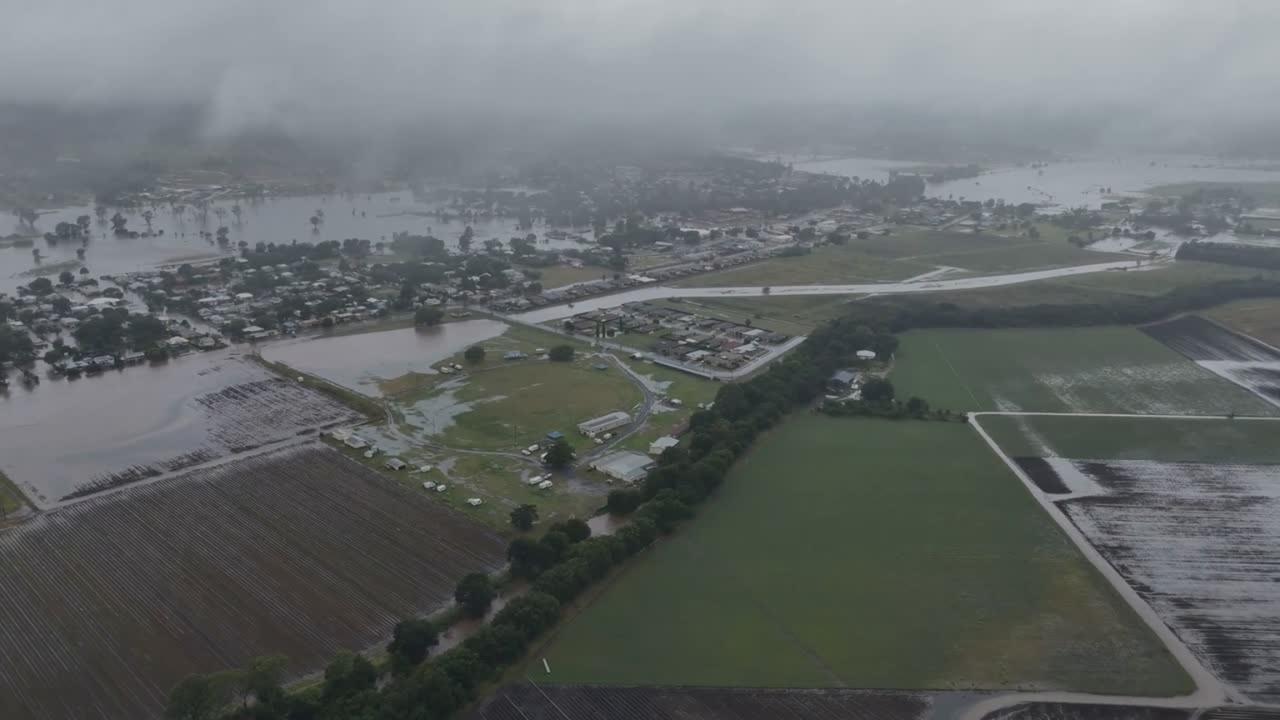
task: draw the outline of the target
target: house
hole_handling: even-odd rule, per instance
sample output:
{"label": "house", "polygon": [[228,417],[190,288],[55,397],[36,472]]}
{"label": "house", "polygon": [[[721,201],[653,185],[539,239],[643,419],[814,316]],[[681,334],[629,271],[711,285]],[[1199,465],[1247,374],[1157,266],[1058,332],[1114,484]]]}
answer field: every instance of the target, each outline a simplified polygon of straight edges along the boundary
{"label": "house", "polygon": [[561,440],[566,439],[563,433],[559,431],[551,431],[546,434],[546,438],[547,442],[553,444]]}
{"label": "house", "polygon": [[346,446],[357,450],[369,447],[367,441],[355,435],[351,435],[343,441]]}
{"label": "house", "polygon": [[393,457],[386,460],[384,464],[384,467],[389,470],[396,471],[404,470],[408,465],[403,460]]}
{"label": "house", "polygon": [[653,441],[650,445],[648,452],[650,455],[657,456],[661,455],[665,450],[678,445],[680,439],[670,436],[662,436]]}
{"label": "house", "polygon": [[827,383],[827,388],[829,392],[833,394],[844,395],[853,391],[860,379],[860,374],[853,370],[845,369],[837,372],[830,377]]}
{"label": "house", "polygon": [[582,422],[577,426],[580,433],[589,437],[594,437],[600,434],[625,426],[631,422],[631,416],[621,411],[615,411],[605,415]]}
{"label": "house", "polygon": [[509,351],[504,354],[503,359],[508,361],[525,359],[529,356],[525,353],[520,351]]}

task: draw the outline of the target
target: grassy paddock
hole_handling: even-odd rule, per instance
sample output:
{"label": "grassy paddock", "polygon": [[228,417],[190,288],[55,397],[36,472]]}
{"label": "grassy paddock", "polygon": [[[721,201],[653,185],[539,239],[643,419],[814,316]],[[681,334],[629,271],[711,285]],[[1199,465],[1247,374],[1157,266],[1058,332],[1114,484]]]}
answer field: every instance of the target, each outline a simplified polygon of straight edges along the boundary
{"label": "grassy paddock", "polygon": [[561,630],[546,653],[552,672],[537,679],[557,683],[799,687],[967,688],[1063,688],[1104,693],[1173,694],[1190,690],[1188,680],[1164,649],[1080,555],[970,428],[957,424],[843,419],[801,414],[762,438],[695,522],[639,559],[605,594]]}
{"label": "grassy paddock", "polygon": [[1222,324],[1274,346],[1280,346],[1280,299],[1268,298],[1236,301],[1199,313]]}
{"label": "grassy paddock", "polygon": [[1184,414],[1275,414],[1275,408],[1248,391],[1204,369],[1132,327],[1097,327],[1093,328],[912,331],[904,334],[896,357],[892,379],[900,396],[919,395],[935,406],[953,409]]}

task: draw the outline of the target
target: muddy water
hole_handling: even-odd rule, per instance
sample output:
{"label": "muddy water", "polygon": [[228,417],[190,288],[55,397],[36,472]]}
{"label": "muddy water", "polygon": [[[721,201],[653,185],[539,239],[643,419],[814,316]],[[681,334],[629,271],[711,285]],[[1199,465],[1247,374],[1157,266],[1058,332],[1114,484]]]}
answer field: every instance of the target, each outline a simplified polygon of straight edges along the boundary
{"label": "muddy water", "polygon": [[[1097,209],[1106,198],[1105,187],[1117,194],[1137,193],[1156,185],[1189,182],[1280,182],[1280,172],[1256,169],[1225,167],[1216,159],[1184,156],[1137,156],[1124,158],[1078,160],[1051,163],[1045,168],[1017,167],[996,168],[978,177],[928,185],[926,194],[932,197],[975,200],[1002,199],[1010,203],[1042,203],[1065,208],[1085,206]],[[863,158],[844,159],[794,164],[798,170],[854,176],[880,181],[887,180],[890,170],[901,167],[892,161],[876,161]]]}
{"label": "muddy water", "polygon": [[211,423],[193,398],[231,385],[267,379],[269,374],[230,349],[176,359],[162,365],[133,367],[75,380],[46,379],[30,390],[15,381],[7,391],[0,391],[0,468],[40,506],[49,506],[80,484],[106,473],[118,472],[135,465],[145,465],[187,454],[209,444]]}
{"label": "muddy water", "polygon": [[[165,205],[156,210],[151,227],[164,236],[122,239],[112,236],[109,223],[98,223],[91,206],[68,207],[44,212],[35,225],[40,233],[52,231],[58,222],[74,222],[79,214],[94,217],[84,265],[96,276],[151,268],[161,265],[211,259],[236,252],[239,241],[271,243],[312,242],[353,238],[390,242],[394,233],[433,234],[454,248],[467,223],[456,220],[447,223],[424,214],[437,206],[416,202],[410,192],[353,196],[310,196],[270,198],[255,203],[241,199],[242,217],[238,223],[231,211],[234,201],[213,202],[205,222],[201,222],[191,208],[177,216]],[[40,264],[33,261],[32,247],[0,247],[0,291],[8,292],[32,279],[21,274],[42,266],[75,261],[80,242],[49,244],[37,238],[34,246],[44,257]],[[529,231],[517,231],[515,219],[491,219],[472,222],[475,247],[489,239],[506,240]],[[223,249],[200,236],[200,231],[214,232],[222,224],[230,229],[231,249]],[[546,239],[544,226],[534,228],[542,247],[580,247],[576,241]],[[0,216],[0,238],[17,231],[17,219],[7,213]],[[129,229],[142,233],[147,227],[140,213],[127,214]],[[324,223],[314,233],[308,219],[319,210],[324,210]],[[214,212],[219,208],[226,212],[221,220]]]}
{"label": "muddy water", "polygon": [[489,319],[477,319],[445,324],[431,328],[411,328],[353,335],[311,337],[275,343],[263,349],[262,354],[265,359],[282,363],[370,396],[382,396],[377,382],[398,377],[411,372],[433,374],[432,365],[464,350],[471,345],[496,337],[506,330],[507,324]]}

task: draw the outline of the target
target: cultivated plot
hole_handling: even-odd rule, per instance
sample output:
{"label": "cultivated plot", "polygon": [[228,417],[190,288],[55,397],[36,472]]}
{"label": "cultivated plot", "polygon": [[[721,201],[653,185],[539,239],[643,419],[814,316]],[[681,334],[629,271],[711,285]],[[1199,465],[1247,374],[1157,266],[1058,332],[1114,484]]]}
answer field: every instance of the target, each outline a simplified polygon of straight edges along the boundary
{"label": "cultivated plot", "polygon": [[536,669],[539,682],[776,687],[1011,688],[1064,688],[1109,693],[1176,694],[1188,690],[1188,680],[1167,651],[1085,560],[969,427],[959,423],[900,423],[800,415],[769,433],[734,470],[697,521],[644,556],[556,636],[545,653],[552,673]]}
{"label": "cultivated plot", "polygon": [[903,334],[892,377],[900,397],[919,395],[935,406],[956,410],[1143,413],[1150,414],[1275,414],[1278,409],[1260,397],[1189,360],[1135,329],[1127,327],[1102,327],[1096,328],[915,331]]}
{"label": "cultivated plot", "polygon": [[[982,419],[1008,453],[1020,453],[1037,444],[1048,460],[1018,459],[1031,477],[1211,671],[1252,700],[1280,703],[1280,593],[1276,593],[1276,568],[1280,566],[1280,464],[1245,464],[1278,461],[1275,439],[1280,433],[1280,423],[1263,421],[1110,419],[1105,429],[1088,429],[1098,418],[999,417]],[[1136,438],[1132,447],[1122,450],[1123,438]],[[1151,441],[1156,433],[1163,434],[1163,442]],[[1236,462],[1222,459],[1224,454],[1237,456]],[[1025,441],[1007,438],[1020,432]]]}
{"label": "cultivated plot", "polygon": [[227,350],[175,359],[162,365],[137,367],[73,381],[48,382],[31,391],[0,395],[0,469],[39,505],[44,506],[189,467],[202,462],[288,439],[306,431],[356,418],[351,409],[301,385],[277,378],[256,364]]}
{"label": "cultivated plot", "polygon": [[327,450],[313,445],[246,459],[50,511],[0,534],[0,715],[8,720],[158,717],[169,689],[186,674],[240,666],[255,655],[286,653],[293,673],[314,671],[341,649],[362,649],[385,639],[396,622],[448,602],[457,579],[469,572],[495,570],[503,561],[504,543],[496,534]]}
{"label": "cultivated plot", "polygon": [[1280,351],[1248,336],[1242,335],[1198,316],[1189,315],[1142,328],[1146,333],[1205,368],[1248,390],[1272,404],[1280,406]]}

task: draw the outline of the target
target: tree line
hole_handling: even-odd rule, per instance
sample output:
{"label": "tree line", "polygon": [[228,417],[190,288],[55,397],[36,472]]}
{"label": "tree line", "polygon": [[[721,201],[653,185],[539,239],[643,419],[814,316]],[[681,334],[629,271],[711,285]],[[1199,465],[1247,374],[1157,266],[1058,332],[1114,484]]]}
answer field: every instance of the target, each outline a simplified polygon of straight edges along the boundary
{"label": "tree line", "polygon": [[1240,244],[1201,242],[1186,242],[1179,247],[1176,256],[1177,260],[1191,260],[1254,268],[1275,270],[1280,269],[1280,248]]}

